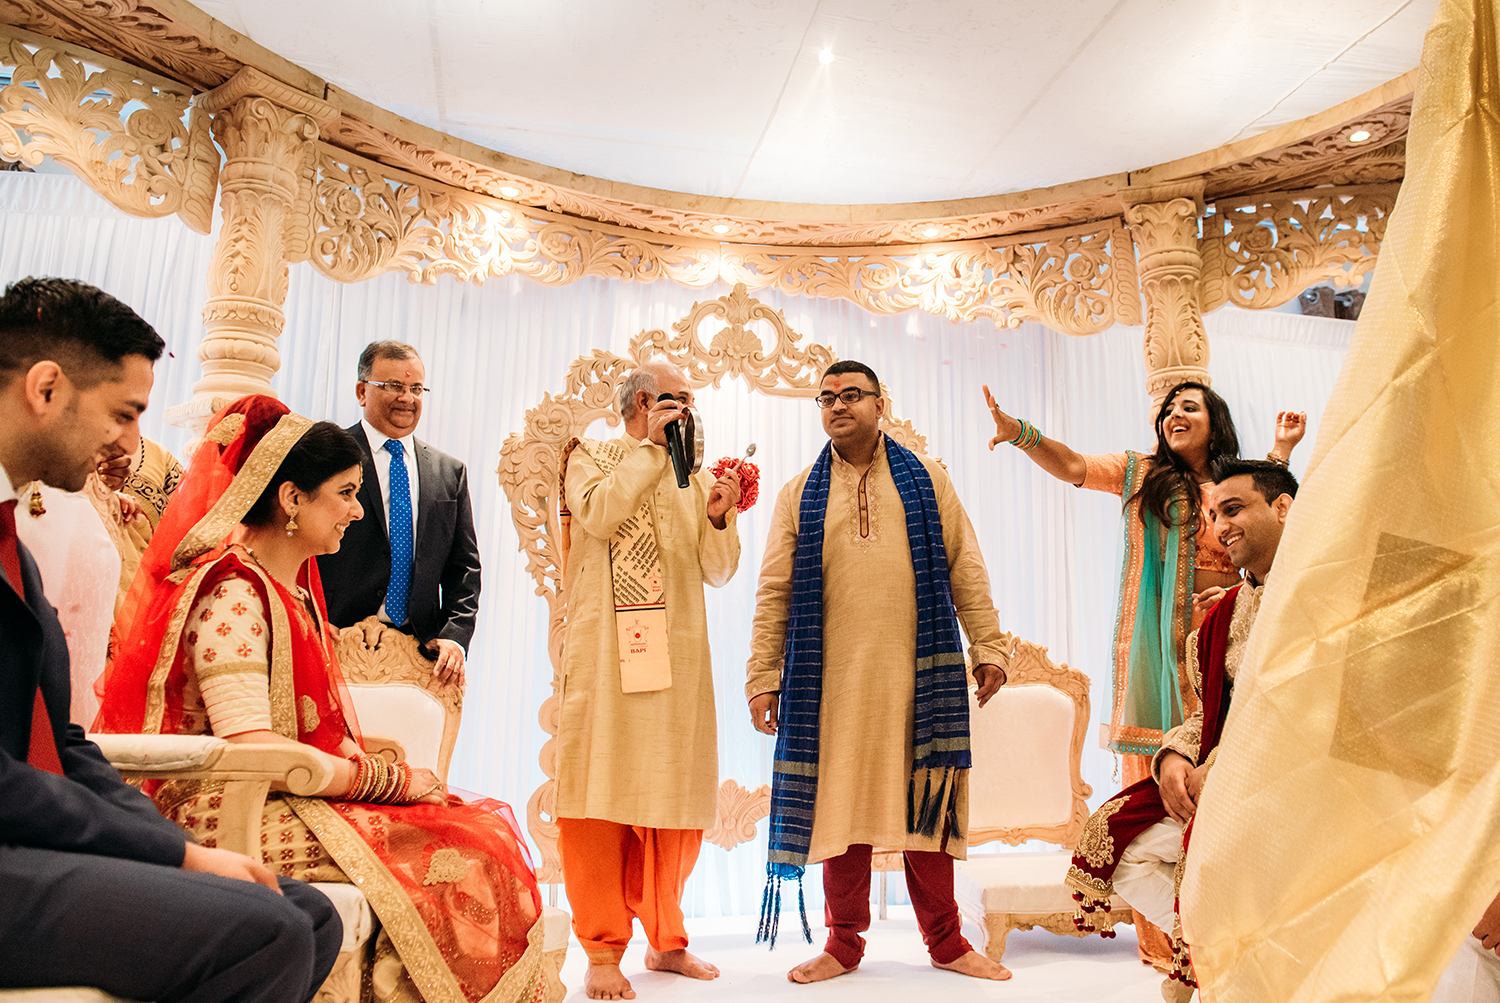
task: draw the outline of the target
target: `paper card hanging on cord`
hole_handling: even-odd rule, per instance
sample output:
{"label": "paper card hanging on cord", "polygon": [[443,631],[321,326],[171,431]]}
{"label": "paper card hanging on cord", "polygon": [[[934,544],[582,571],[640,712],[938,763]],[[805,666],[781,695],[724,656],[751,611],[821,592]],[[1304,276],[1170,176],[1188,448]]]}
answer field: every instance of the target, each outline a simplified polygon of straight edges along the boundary
{"label": "paper card hanging on cord", "polygon": [[[616,618],[621,687],[623,693],[651,692],[666,689],[672,685],[664,588],[664,574],[649,501],[619,526],[609,542],[612,587]],[[602,442],[582,440],[579,444],[606,475],[624,459],[625,447],[617,440]]]}

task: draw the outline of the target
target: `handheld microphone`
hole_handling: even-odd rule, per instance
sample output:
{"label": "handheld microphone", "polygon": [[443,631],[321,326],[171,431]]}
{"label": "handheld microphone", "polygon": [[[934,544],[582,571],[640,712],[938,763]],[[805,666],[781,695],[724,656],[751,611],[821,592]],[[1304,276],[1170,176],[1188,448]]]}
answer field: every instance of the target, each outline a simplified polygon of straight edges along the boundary
{"label": "handheld microphone", "polygon": [[[682,418],[665,425],[665,435],[678,487],[683,490],[689,486],[689,466],[685,451],[681,428]],[[667,400],[676,401],[675,396],[669,393],[658,394],[658,400]]]}

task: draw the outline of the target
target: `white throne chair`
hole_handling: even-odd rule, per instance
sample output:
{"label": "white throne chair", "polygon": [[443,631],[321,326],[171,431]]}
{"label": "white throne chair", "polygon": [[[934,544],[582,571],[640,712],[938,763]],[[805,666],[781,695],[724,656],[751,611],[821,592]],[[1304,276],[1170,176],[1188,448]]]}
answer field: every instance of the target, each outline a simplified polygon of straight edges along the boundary
{"label": "white throne chair", "polygon": [[[415,639],[371,617],[342,631],[338,652],[367,748],[392,760],[400,759],[431,770],[445,781],[460,722],[463,693],[457,687],[437,685],[431,678],[431,663],[419,653]],[[260,828],[265,799],[273,784],[297,794],[311,795],[330,781],[321,762],[297,747],[231,743],[210,736],[98,735],[90,736],[127,780],[172,778],[218,781],[226,784],[217,845],[261,859]],[[315,999],[319,1003],[358,1003],[366,946],[379,929],[378,920],[358,888],[350,883],[314,883],[336,905],[344,925],[344,939],[338,961]],[[570,919],[566,911],[543,905],[545,1003],[559,1003],[567,993],[559,975],[566,956]],[[90,988],[73,988],[0,991],[0,1003],[118,1003],[114,997]]]}

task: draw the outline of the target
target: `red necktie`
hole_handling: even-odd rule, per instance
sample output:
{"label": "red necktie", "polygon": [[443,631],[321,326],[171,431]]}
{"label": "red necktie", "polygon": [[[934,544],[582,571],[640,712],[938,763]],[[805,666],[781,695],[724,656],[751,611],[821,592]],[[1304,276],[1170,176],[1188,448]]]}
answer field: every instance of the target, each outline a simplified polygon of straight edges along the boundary
{"label": "red necktie", "polygon": [[[58,755],[49,715],[39,687],[35,692],[31,733],[27,762],[34,767],[60,775],[64,772]],[[13,589],[24,601],[25,595],[18,549],[18,539],[15,519],[16,499],[0,503],[0,562]]]}

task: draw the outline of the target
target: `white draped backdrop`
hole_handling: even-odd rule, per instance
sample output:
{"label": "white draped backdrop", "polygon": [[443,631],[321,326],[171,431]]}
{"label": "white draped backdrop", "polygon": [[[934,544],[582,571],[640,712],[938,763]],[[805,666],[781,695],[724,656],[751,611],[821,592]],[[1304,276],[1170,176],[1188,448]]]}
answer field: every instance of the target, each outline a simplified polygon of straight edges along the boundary
{"label": "white draped backdrop", "polygon": [[[551,684],[545,603],[535,595],[495,472],[501,444],[546,391],[560,392],[568,363],[595,348],[623,353],[629,338],[645,328],[668,327],[698,302],[729,290],[587,279],[555,289],[514,275],[476,287],[446,280],[427,288],[393,273],[358,285],[340,285],[302,264],[292,269],[277,391],[293,410],[348,425],[359,417],[353,391],[357,355],[368,340],[390,338],[414,343],[423,357],[431,387],[419,435],[467,463],[484,568],[479,624],[470,653],[469,688],[452,774],[455,785],[510,801],[524,819],[526,799],[541,781],[537,711]],[[872,366],[892,390],[896,412],[912,420],[950,470],[986,555],[1002,626],[1090,674],[1096,718],[1108,692],[1108,654],[1118,577],[1119,501],[1059,484],[1009,447],[986,451],[993,430],[979,388],[987,382],[1003,406],[1084,453],[1150,446],[1140,328],[1116,328],[1091,338],[1073,338],[1034,324],[1002,331],[987,323],[957,324],[919,312],[879,317],[849,303],[762,293],[757,298],[783,311],[795,331]],[[4,173],[0,175],[0,282],[36,274],[73,277],[98,285],[137,309],[169,342],[143,429],[181,455],[187,434],[161,420],[165,407],[186,401],[199,374],[196,352],[213,238],[193,234],[175,219],[145,221],[122,215],[69,175]],[[751,729],[741,688],[759,560],[776,488],[812,460],[824,441],[814,405],[752,395],[735,381],[701,393],[711,460],[757,441],[763,500],[739,521],[745,551],[735,580],[708,598],[719,716],[720,773],[750,787],[769,781],[770,742]],[[1270,448],[1277,409],[1307,410],[1313,428],[1292,468],[1301,473],[1354,324],[1228,307],[1208,316],[1214,384],[1232,406],[1246,456],[1261,456]],[[760,840],[729,853],[706,845],[684,902],[688,915],[748,915],[758,910],[764,859],[764,824]],[[1090,738],[1082,767],[1096,806],[1119,786],[1114,759]],[[808,880],[808,906],[816,917],[821,892],[816,869]]]}

